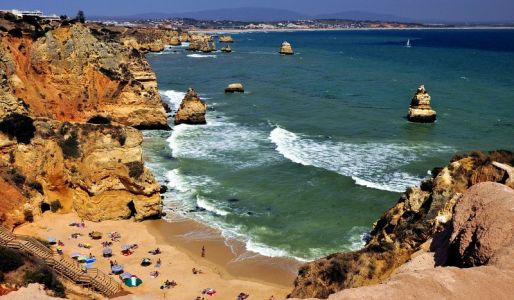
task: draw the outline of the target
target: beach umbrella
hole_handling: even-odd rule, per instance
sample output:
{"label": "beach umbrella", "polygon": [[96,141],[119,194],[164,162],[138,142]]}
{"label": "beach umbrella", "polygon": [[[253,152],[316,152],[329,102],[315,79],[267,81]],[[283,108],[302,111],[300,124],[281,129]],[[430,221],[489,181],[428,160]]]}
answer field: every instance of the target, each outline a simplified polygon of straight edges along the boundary
{"label": "beach umbrella", "polygon": [[77,259],[79,262],[83,262],[87,260],[87,257],[85,256],[78,256]]}
{"label": "beach umbrella", "polygon": [[151,265],[151,259],[149,258],[143,258],[141,262],[141,266],[147,266]]}
{"label": "beach umbrella", "polygon": [[81,254],[77,252],[72,252],[74,253],[71,253],[70,257],[75,258],[79,258],[77,257],[81,256]]}
{"label": "beach umbrella", "polygon": [[108,247],[104,247],[102,252],[104,257],[110,257],[112,254],[112,249]]}
{"label": "beach umbrella", "polygon": [[126,251],[130,250],[131,247],[130,246],[125,244],[126,245],[122,245],[121,247],[122,251]]}
{"label": "beach umbrella", "polygon": [[93,267],[92,263],[85,263],[83,266],[86,268],[93,268]]}
{"label": "beach umbrella", "polygon": [[111,268],[112,273],[115,274],[119,274],[123,273],[123,266],[119,265],[113,265]]}
{"label": "beach umbrella", "polygon": [[86,258],[85,262],[87,263],[91,263],[96,262],[96,259],[94,258],[88,258],[90,257]]}
{"label": "beach umbrella", "polygon": [[50,237],[47,239],[48,243],[52,244],[56,244],[56,238],[54,237]]}
{"label": "beach umbrella", "polygon": [[130,278],[128,278],[124,280],[125,285],[129,287],[136,287],[142,284],[143,282],[142,280],[134,275]]}
{"label": "beach umbrella", "polygon": [[124,280],[128,278],[131,278],[132,276],[133,275],[127,272],[125,272],[121,274],[120,277],[123,281]]}

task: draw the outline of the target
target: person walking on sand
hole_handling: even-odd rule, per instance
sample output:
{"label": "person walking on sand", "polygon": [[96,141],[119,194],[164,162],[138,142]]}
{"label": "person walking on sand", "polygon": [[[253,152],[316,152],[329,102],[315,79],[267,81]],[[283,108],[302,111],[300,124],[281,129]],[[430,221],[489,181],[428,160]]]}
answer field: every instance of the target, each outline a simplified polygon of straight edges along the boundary
{"label": "person walking on sand", "polygon": [[205,248],[206,247],[202,246],[201,255],[201,257],[205,257]]}

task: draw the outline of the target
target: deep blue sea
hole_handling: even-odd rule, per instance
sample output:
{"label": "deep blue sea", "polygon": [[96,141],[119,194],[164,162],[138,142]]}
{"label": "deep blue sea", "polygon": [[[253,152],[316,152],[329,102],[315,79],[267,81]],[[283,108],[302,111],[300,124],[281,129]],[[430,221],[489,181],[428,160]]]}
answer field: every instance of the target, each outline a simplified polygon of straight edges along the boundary
{"label": "deep blue sea", "polygon": [[[170,189],[165,196],[165,208],[171,221],[183,218],[191,218],[220,229],[224,236],[245,242],[248,249],[269,256],[290,256],[305,260],[313,259],[333,252],[357,249],[363,245],[362,238],[384,211],[395,203],[406,187],[418,184],[434,167],[446,165],[455,152],[475,150],[514,149],[514,30],[370,30],[358,31],[248,33],[234,35],[233,53],[200,54],[187,52],[184,47],[171,47],[161,53],[147,55],[157,75],[162,98],[176,109],[188,87],[194,87],[208,104],[207,126],[178,125],[169,132],[159,131],[145,132],[145,159],[160,181]],[[405,117],[412,95],[422,83],[432,97],[432,106],[439,114],[435,124],[410,124]],[[225,95],[224,88],[231,82],[242,82],[247,90],[244,94]],[[277,51],[283,41],[291,42],[296,52],[295,56],[280,56]],[[413,47],[404,47],[409,38]]]}

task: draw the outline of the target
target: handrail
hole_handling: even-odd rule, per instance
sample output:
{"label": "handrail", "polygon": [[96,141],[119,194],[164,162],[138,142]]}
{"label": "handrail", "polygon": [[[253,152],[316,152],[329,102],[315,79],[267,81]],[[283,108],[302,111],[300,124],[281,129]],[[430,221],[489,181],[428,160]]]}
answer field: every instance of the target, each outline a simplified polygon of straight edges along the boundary
{"label": "handrail", "polygon": [[12,233],[0,225],[0,245],[10,248],[16,249],[37,257],[43,260],[48,266],[52,268],[60,275],[76,283],[84,285],[87,284],[105,296],[110,297],[122,291],[122,286],[97,268],[89,268],[88,272],[84,273],[77,262],[62,256],[56,257],[53,251],[34,238],[29,236],[11,234]]}

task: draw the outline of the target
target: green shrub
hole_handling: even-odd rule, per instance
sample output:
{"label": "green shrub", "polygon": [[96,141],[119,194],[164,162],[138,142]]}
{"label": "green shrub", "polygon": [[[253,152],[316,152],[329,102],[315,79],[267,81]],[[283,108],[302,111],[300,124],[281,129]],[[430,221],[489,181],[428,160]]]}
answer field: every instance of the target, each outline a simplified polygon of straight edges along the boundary
{"label": "green shrub", "polygon": [[62,207],[62,206],[59,200],[55,200],[50,203],[50,210],[54,213],[61,209]]}
{"label": "green shrub", "polygon": [[41,184],[37,181],[32,181],[28,183],[28,186],[33,189],[37,191],[41,194],[44,194],[43,188]]}
{"label": "green shrub", "polygon": [[128,167],[129,171],[129,176],[133,178],[139,179],[140,177],[144,172],[144,165],[142,162],[136,161],[134,162],[126,163],[125,165]]}
{"label": "green shrub", "polygon": [[78,158],[80,155],[80,151],[78,139],[78,136],[76,132],[72,132],[68,138],[60,141],[59,144],[63,152],[64,157],[67,158]]}
{"label": "green shrub", "polygon": [[43,265],[38,267],[35,271],[27,271],[24,276],[24,281],[25,285],[32,283],[37,283],[44,284],[45,288],[49,289],[53,291],[55,296],[65,298],[65,292],[63,284],[58,280],[54,272],[46,265]]}
{"label": "green shrub", "polygon": [[0,131],[8,135],[9,137],[14,138],[20,143],[29,144],[31,140],[34,136],[36,129],[33,123],[33,119],[27,116],[20,114],[16,113],[12,113],[0,121]]}
{"label": "green shrub", "polygon": [[33,222],[34,220],[33,212],[30,210],[25,210],[24,213],[24,217],[25,221],[29,222]]}
{"label": "green shrub", "polygon": [[8,248],[2,247],[0,245],[0,272],[8,272],[16,270],[24,264],[22,254],[19,252]]}

